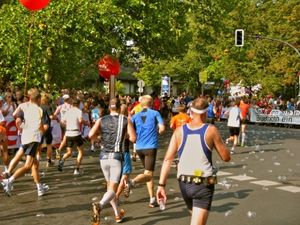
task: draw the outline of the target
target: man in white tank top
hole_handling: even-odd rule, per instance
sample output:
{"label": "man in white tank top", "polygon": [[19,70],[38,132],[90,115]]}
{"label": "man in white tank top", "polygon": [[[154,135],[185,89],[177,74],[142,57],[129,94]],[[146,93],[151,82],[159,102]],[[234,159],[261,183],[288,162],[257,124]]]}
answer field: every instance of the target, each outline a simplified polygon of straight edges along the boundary
{"label": "man in white tank top", "polygon": [[205,225],[207,220],[212,201],[214,190],[214,185],[216,182],[216,177],[213,171],[212,162],[212,150],[216,149],[222,160],[226,161],[226,162],[230,160],[230,154],[223,142],[217,128],[213,125],[205,124],[208,105],[207,101],[203,98],[198,98],[191,104],[192,122],[176,129],[172,137],[162,166],[157,192],[157,198],[159,203],[164,202],[167,200],[165,188],[167,179],[171,165],[176,154],[177,153],[179,157],[178,172],[177,176],[182,195],[189,210],[192,215],[191,221],[191,225]]}

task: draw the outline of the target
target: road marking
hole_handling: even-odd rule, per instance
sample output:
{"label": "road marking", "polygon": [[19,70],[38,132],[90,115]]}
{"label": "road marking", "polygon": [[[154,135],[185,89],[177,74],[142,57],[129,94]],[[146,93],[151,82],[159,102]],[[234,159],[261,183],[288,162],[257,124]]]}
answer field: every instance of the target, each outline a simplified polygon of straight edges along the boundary
{"label": "road marking", "polygon": [[249,183],[251,183],[263,186],[269,186],[280,185],[282,184],[277,182],[265,180],[259,180],[257,181],[253,181]]}
{"label": "road marking", "polygon": [[296,193],[300,192],[300,187],[294,186],[284,186],[280,187],[275,187],[278,189],[294,193]]}
{"label": "road marking", "polygon": [[25,192],[22,192],[16,195],[18,195],[19,196],[29,194],[36,192],[37,191],[29,191]]}
{"label": "road marking", "polygon": [[104,178],[101,178],[97,179],[91,180],[89,181],[90,183],[97,182],[103,180],[104,180]]}
{"label": "road marking", "polygon": [[219,176],[223,176],[232,175],[232,173],[222,171],[218,171],[217,174]]}
{"label": "road marking", "polygon": [[243,181],[252,180],[256,179],[256,178],[248,176],[240,175],[236,176],[233,176],[227,177],[234,180]]}

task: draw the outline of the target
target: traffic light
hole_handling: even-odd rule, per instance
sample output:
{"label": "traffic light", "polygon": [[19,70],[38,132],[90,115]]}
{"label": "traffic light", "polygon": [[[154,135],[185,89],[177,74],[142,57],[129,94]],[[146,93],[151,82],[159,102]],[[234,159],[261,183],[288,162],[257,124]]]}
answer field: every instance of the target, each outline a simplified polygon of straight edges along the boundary
{"label": "traffic light", "polygon": [[242,47],[244,44],[244,30],[242,29],[236,29],[235,32],[235,45],[239,47]]}

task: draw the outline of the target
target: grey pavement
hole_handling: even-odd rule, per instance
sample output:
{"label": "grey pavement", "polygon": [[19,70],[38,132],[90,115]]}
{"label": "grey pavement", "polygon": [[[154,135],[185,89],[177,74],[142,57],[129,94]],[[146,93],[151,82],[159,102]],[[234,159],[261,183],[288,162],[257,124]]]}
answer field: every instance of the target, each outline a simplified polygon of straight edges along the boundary
{"label": "grey pavement", "polygon": [[[267,126],[249,125],[247,133],[248,138],[246,147],[238,147],[230,163],[223,163],[215,151],[213,156],[214,165],[219,167],[218,180],[211,212],[207,224],[212,225],[230,224],[235,225],[300,225],[300,216],[299,212],[300,200],[300,129]],[[73,167],[75,158],[66,161],[63,172],[59,173],[55,167],[45,169],[45,162],[41,163],[42,180],[50,186],[49,192],[44,197],[37,197],[36,188],[31,176],[26,176],[17,180],[14,184],[14,188],[12,197],[6,197],[0,190],[0,225],[12,224],[17,225],[67,225],[90,225],[90,209],[92,200],[96,198],[100,199],[105,191],[104,178],[99,165],[98,157],[99,151],[92,153],[87,150],[83,163],[84,173],[78,177],[73,176]],[[128,199],[122,197],[120,203],[127,213],[123,224],[134,225],[184,225],[189,224],[190,216],[181,197],[176,180],[176,170],[172,167],[167,186],[168,200],[165,211],[161,211],[157,208],[148,208],[149,197],[145,185],[141,185],[135,188]],[[155,182],[157,183],[163,157],[171,135],[170,130],[160,137],[160,145],[155,175]],[[106,207],[101,214],[101,224],[114,224],[112,207]],[[141,161],[133,162],[134,171],[133,176],[143,171]],[[225,140],[229,133],[225,123],[217,123]]]}

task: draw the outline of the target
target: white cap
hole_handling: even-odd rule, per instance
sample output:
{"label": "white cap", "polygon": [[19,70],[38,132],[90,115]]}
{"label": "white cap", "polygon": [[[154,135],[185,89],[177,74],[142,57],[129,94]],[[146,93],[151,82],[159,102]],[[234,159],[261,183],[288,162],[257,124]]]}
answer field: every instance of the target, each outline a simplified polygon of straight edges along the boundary
{"label": "white cap", "polygon": [[65,96],[64,94],[62,98],[65,99],[69,99],[71,97],[67,94],[65,94]]}

